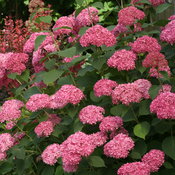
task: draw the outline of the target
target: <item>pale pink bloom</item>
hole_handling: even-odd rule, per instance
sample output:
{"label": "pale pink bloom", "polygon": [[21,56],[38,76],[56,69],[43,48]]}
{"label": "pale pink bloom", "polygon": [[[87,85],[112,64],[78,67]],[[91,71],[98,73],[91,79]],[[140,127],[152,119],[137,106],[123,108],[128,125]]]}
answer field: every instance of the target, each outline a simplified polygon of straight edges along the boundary
{"label": "pale pink bloom", "polygon": [[79,118],[82,123],[85,124],[96,124],[98,122],[102,121],[103,117],[104,119],[103,113],[105,113],[105,111],[102,107],[93,105],[89,105],[87,106],[82,109],[81,110],[79,114]]}
{"label": "pale pink bloom", "polygon": [[164,161],[165,156],[164,152],[159,150],[154,149],[150,151],[143,156],[142,161],[144,163],[149,165],[151,173],[152,172],[157,172],[159,169],[163,164],[165,160]]}
{"label": "pale pink bloom", "polygon": [[0,161],[1,161],[5,160],[7,156],[6,152],[0,152]]}
{"label": "pale pink bloom", "polygon": [[92,143],[98,147],[101,146],[106,143],[106,142],[108,138],[106,133],[102,132],[96,132],[98,133],[94,133],[90,135],[92,140],[93,140]]}
{"label": "pale pink bloom", "polygon": [[123,49],[118,51],[117,51],[108,59],[107,63],[109,67],[112,67],[118,69],[118,71],[125,70],[131,70],[135,69],[135,62],[137,59],[137,58],[136,54],[131,51],[130,51]]}
{"label": "pale pink bloom", "polygon": [[11,130],[16,124],[16,122],[14,121],[10,121],[6,124],[5,128],[8,130]]}
{"label": "pale pink bloom", "polygon": [[173,15],[169,17],[168,20],[175,20],[175,15]]}
{"label": "pale pink bloom", "polygon": [[86,32],[80,39],[80,43],[82,47],[87,47],[91,45],[97,45],[95,46],[99,47],[103,45],[106,45],[108,47],[112,46],[116,44],[116,39],[114,35],[107,29],[103,27],[102,26],[97,24],[97,25],[94,26],[86,30]]}
{"label": "pale pink bloom", "polygon": [[93,90],[94,90],[94,92],[95,96],[99,97],[104,95],[106,96],[110,96],[112,92],[112,91],[118,84],[114,81],[107,79],[102,79],[98,81],[95,83]]}
{"label": "pale pink bloom", "polygon": [[116,136],[110,141],[106,144],[104,146],[104,153],[106,156],[116,158],[116,159],[125,158],[128,156],[130,150],[132,150],[134,146],[134,141],[128,136],[124,134],[119,134]]}

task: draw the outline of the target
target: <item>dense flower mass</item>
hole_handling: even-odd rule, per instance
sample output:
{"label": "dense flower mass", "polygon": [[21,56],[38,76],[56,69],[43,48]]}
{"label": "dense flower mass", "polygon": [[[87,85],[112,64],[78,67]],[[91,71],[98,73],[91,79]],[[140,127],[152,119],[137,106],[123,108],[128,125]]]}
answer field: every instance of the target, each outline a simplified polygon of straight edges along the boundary
{"label": "dense flower mass", "polygon": [[136,7],[131,6],[129,7],[123,8],[123,9],[119,11],[118,17],[118,21],[120,25],[121,24],[125,26],[129,25],[130,26],[134,24],[137,20],[140,20],[144,19],[145,15],[146,14],[142,11],[136,8]]}
{"label": "dense flower mass", "polygon": [[150,110],[152,113],[156,113],[158,118],[161,119],[175,119],[175,107],[174,109],[175,103],[175,93],[168,92],[164,92],[164,93],[159,94],[152,102],[150,106]]}
{"label": "dense flower mass", "polygon": [[121,117],[115,116],[116,117],[110,116],[106,116],[108,117],[105,117],[102,121],[99,126],[100,130],[100,131],[105,132],[113,132],[115,131],[123,125],[123,121]]}
{"label": "dense flower mass", "polygon": [[148,165],[142,162],[134,162],[132,163],[127,163],[123,165],[119,168],[117,172],[118,174],[119,175],[150,175],[150,169]]}
{"label": "dense flower mass", "polygon": [[115,45],[116,41],[116,39],[114,35],[109,31],[105,28],[97,24],[97,25],[94,26],[88,29],[84,35],[80,38],[80,42],[81,46],[86,47],[90,45],[97,45],[95,46],[99,47],[103,45],[106,45],[108,47]]}
{"label": "dense flower mass", "polygon": [[79,27],[89,26],[93,24],[97,24],[95,23],[99,22],[98,11],[96,8],[92,7],[87,7],[89,8],[84,9],[80,12],[76,18],[76,22],[77,22]]}
{"label": "dense flower mass", "polygon": [[103,96],[110,96],[112,92],[112,91],[118,84],[114,81],[106,79],[102,79],[98,81],[95,83],[93,90],[94,90],[95,97],[96,96],[98,97]]}
{"label": "dense flower mass", "polygon": [[160,52],[161,48],[161,47],[156,39],[152,37],[150,37],[146,35],[141,37],[140,37],[136,39],[137,40],[133,42],[135,43],[130,43],[130,44],[132,51],[136,52],[136,53],[155,52]]}
{"label": "dense flower mass", "polygon": [[73,85],[63,85],[57,92],[50,97],[50,108],[54,108],[52,109],[59,108],[63,108],[65,106],[69,103],[70,103],[74,105],[80,103],[80,101],[84,98],[84,94],[83,93],[80,89]]}
{"label": "dense flower mass", "polygon": [[102,121],[103,117],[104,119],[103,113],[106,111],[101,107],[93,105],[90,105],[85,107],[80,111],[79,116],[80,121],[84,124],[96,124],[98,122]]}
{"label": "dense flower mass", "polygon": [[175,42],[175,20],[171,20],[173,21],[169,22],[161,32],[160,37],[161,40],[171,44],[174,44]]}
{"label": "dense flower mass", "polygon": [[118,69],[118,71],[125,70],[131,70],[135,69],[135,62],[137,58],[137,56],[132,51],[128,51],[124,49],[117,51],[108,59],[107,63],[109,67],[112,67]]}
{"label": "dense flower mass", "polygon": [[106,156],[116,158],[116,159],[125,158],[128,156],[130,150],[132,150],[134,146],[134,142],[130,137],[126,135],[121,133],[116,136],[110,141],[108,143],[104,145],[104,153]]}
{"label": "dense flower mass", "polygon": [[2,106],[0,112],[0,122],[9,121],[14,120],[20,118],[21,114],[21,112],[20,108],[24,106],[23,102],[22,102],[19,100],[7,100]]}
{"label": "dense flower mass", "polygon": [[148,165],[149,165],[151,173],[152,172],[157,172],[159,169],[163,164],[165,160],[164,161],[165,154],[164,156],[164,152],[161,152],[163,151],[152,149],[154,150],[149,151],[148,153],[143,156],[142,161],[144,163]]}
{"label": "dense flower mass", "polygon": [[165,3],[165,0],[149,0],[150,2],[153,6],[157,6]]}
{"label": "dense flower mass", "polygon": [[60,149],[60,145],[55,143],[56,144],[49,145],[43,152],[41,156],[44,163],[45,162],[46,164],[53,165],[57,162],[57,160],[61,155]]}
{"label": "dense flower mass", "polygon": [[41,109],[49,107],[50,102],[50,98],[49,95],[45,94],[34,94],[36,95],[32,95],[29,100],[28,100],[26,104],[26,108],[31,111],[34,112]]}

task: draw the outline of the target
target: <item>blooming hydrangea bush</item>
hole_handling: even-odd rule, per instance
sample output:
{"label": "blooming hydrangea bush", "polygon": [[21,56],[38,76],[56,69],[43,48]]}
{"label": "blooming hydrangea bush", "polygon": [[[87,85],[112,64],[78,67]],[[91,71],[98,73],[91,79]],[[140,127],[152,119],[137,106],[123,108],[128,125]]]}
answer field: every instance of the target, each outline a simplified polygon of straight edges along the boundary
{"label": "blooming hydrangea bush", "polygon": [[[174,14],[163,22],[157,21],[153,18],[149,19],[154,10],[158,15],[171,5],[163,0],[151,0],[145,1],[133,0],[128,4],[122,4],[115,2],[106,2],[93,0],[85,2],[76,1],[76,10],[67,16],[51,18],[51,10],[43,12],[44,4],[41,0],[30,2],[29,6],[30,16],[34,15],[27,27],[30,32],[25,42],[22,38],[23,48],[20,52],[13,50],[0,51],[0,88],[7,88],[9,95],[0,107],[0,174],[5,175],[68,175],[78,175],[82,174],[93,175],[133,175],[170,174],[175,172],[175,151],[174,123],[175,115],[175,51],[175,40],[174,36],[175,26]],[[154,23],[155,31],[148,28]],[[35,24],[35,31],[29,26]]]}

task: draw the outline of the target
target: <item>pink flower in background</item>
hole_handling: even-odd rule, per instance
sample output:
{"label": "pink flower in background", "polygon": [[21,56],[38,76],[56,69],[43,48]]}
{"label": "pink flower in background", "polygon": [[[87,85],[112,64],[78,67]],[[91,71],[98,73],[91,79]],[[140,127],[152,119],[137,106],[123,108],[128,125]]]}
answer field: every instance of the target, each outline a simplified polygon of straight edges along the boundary
{"label": "pink flower in background", "polygon": [[41,155],[43,162],[50,165],[54,165],[57,161],[58,158],[61,157],[60,146],[61,145],[54,143],[56,144],[52,144],[47,147],[43,152]]}
{"label": "pink flower in background", "polygon": [[167,92],[171,92],[172,86],[168,84],[165,84],[161,86],[163,87],[159,90],[159,94],[162,93]]}
{"label": "pink flower in background", "polygon": [[165,3],[165,0],[149,0],[150,3],[154,6],[158,6]]}
{"label": "pink flower in background", "polygon": [[0,152],[0,161],[1,161],[5,160],[7,156],[6,152]]}
{"label": "pink flower in background", "polygon": [[79,118],[82,123],[85,124],[96,124],[98,122],[102,121],[103,117],[104,119],[103,113],[105,113],[105,111],[102,107],[93,105],[88,105],[90,106],[87,106],[82,109],[81,110],[79,114]]}
{"label": "pink flower in background", "polygon": [[78,165],[64,164],[63,163],[63,167],[64,171],[69,173],[72,172],[76,172],[78,168]]}
{"label": "pink flower in background", "polygon": [[50,103],[50,99],[49,95],[45,94],[34,94],[36,95],[32,95],[29,100],[28,100],[26,104],[26,108],[31,111],[34,112],[41,109],[46,108],[48,108]]}
{"label": "pink flower in background", "polygon": [[141,20],[144,19],[145,15],[145,13],[144,12],[140,10],[135,7],[131,6],[124,8],[119,11],[118,16],[118,23],[123,25],[126,26],[128,25],[129,26],[133,25],[137,20]]}
{"label": "pink flower in background", "polygon": [[160,119],[175,119],[175,107],[174,109],[175,103],[175,93],[167,92],[163,92],[165,93],[160,93],[152,102],[150,106],[150,110],[152,113],[156,113],[157,117]]}
{"label": "pink flower in background", "polygon": [[23,102],[19,101],[21,100],[16,100],[12,99],[14,100],[10,100],[4,101],[6,102],[2,105],[0,113],[0,122],[9,121],[11,121],[17,119],[21,117],[21,113],[20,108],[24,106]]}
{"label": "pink flower in background", "polygon": [[106,156],[116,158],[116,159],[125,158],[128,156],[130,150],[132,150],[134,146],[134,141],[128,136],[124,134],[119,134],[116,136],[110,141],[106,144],[104,146],[104,153]]}
{"label": "pink flower in background", "polygon": [[128,30],[128,29],[125,25],[121,24],[117,24],[113,30],[111,31],[114,35],[114,36],[118,37],[117,36],[122,33],[126,33]]}
{"label": "pink flower in background", "polygon": [[123,165],[119,168],[117,172],[118,174],[119,175],[150,175],[150,167],[146,164],[142,162],[134,162],[132,163],[127,163]]}
{"label": "pink flower in background", "polygon": [[168,20],[175,20],[175,15],[173,15],[169,17]]}
{"label": "pink flower in background", "polygon": [[112,67],[118,69],[118,71],[125,70],[131,70],[135,69],[135,62],[137,59],[137,58],[136,54],[131,51],[130,51],[123,49],[118,51],[117,51],[108,59],[107,63],[109,67]]}
{"label": "pink flower in background", "polygon": [[152,37],[150,37],[146,35],[141,37],[140,37],[135,40],[134,43],[130,43],[129,45],[131,46],[132,51],[134,51],[136,53],[155,52],[160,52],[161,48],[161,47],[156,39]]}
{"label": "pink flower in background", "polygon": [[16,122],[15,121],[11,121],[7,123],[5,127],[7,130],[11,130],[16,124]]}
{"label": "pink flower in background", "polygon": [[110,96],[112,92],[112,91],[118,84],[114,81],[107,79],[102,79],[98,81],[95,83],[93,90],[94,90],[94,92],[95,96],[100,97],[104,95],[106,96]]}
{"label": "pink flower in background", "polygon": [[165,160],[164,161],[165,156],[164,152],[159,150],[154,149],[150,151],[143,156],[142,161],[144,163],[148,165],[149,165],[151,173],[152,172],[157,172],[159,169],[163,164]]}
{"label": "pink flower in background", "polygon": [[106,117],[102,120],[102,121],[99,126],[100,131],[105,132],[111,132],[115,131],[120,128],[123,124],[123,119],[121,117],[115,116],[108,116]]}
{"label": "pink flower in background", "polygon": [[165,66],[163,67],[158,67],[157,69],[155,68],[151,68],[149,72],[150,76],[153,77],[159,78],[163,78],[163,75],[159,72],[162,71],[163,71],[167,73],[169,77],[171,76],[170,67],[169,66]]}
{"label": "pink flower in background", "polygon": [[116,39],[114,35],[107,29],[97,24],[97,25],[94,26],[86,30],[86,32],[80,39],[80,43],[82,47],[87,47],[91,45],[97,45],[95,46],[99,47],[103,45],[106,45],[108,47],[112,46],[116,44]]}

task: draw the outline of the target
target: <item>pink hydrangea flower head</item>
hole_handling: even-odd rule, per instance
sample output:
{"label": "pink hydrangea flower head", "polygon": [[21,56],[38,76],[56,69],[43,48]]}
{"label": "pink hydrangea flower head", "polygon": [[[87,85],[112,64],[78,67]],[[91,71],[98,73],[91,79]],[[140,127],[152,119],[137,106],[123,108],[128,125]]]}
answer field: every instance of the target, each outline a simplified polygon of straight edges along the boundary
{"label": "pink hydrangea flower head", "polygon": [[116,39],[114,35],[109,31],[105,28],[100,25],[96,25],[92,27],[85,31],[87,32],[80,38],[80,43],[82,47],[87,47],[91,45],[97,45],[95,46],[99,47],[103,45],[106,45],[108,47],[112,46],[116,44]]}
{"label": "pink hydrangea flower head", "polygon": [[117,24],[113,30],[111,32],[115,35],[113,36],[117,36],[116,37],[120,35],[118,34],[125,33],[129,30],[128,29],[125,25],[121,24]]}
{"label": "pink hydrangea flower head", "polygon": [[175,25],[175,20],[173,20],[169,22],[161,32],[160,37],[161,40],[166,42],[172,45],[173,44],[175,43],[175,29],[174,31]]}
{"label": "pink hydrangea flower head", "polygon": [[93,105],[89,105],[87,106],[82,109],[81,110],[79,114],[79,118],[82,123],[85,124],[96,124],[98,122],[102,121],[103,117],[104,119],[103,113],[105,113],[105,111],[102,107]]}
{"label": "pink hydrangea flower head", "polygon": [[98,81],[95,83],[93,90],[94,90],[94,92],[95,96],[100,97],[104,95],[106,96],[110,96],[112,92],[112,91],[118,84],[114,81],[107,79],[102,79]]}
{"label": "pink hydrangea flower head", "polygon": [[108,138],[106,133],[102,132],[96,132],[98,133],[94,133],[90,135],[92,140],[93,140],[93,144],[96,144],[94,145],[98,147],[101,146],[106,143],[106,142]]}
{"label": "pink hydrangea flower head", "polygon": [[53,132],[54,128],[54,126],[52,122],[50,121],[44,121],[40,123],[39,123],[34,130],[34,131],[37,135],[39,137],[45,137],[43,136],[48,137]]}
{"label": "pink hydrangea flower head", "polygon": [[112,95],[112,100],[113,104],[119,104],[117,103],[122,102],[122,104],[129,105],[131,103],[139,103],[143,97],[142,93],[138,90],[138,85],[134,83],[129,83],[127,84],[121,84],[119,85],[113,90]]}
{"label": "pink hydrangea flower head", "polygon": [[60,149],[60,145],[55,143],[56,144],[52,144],[47,147],[43,152],[41,155],[43,162],[49,165],[54,165],[57,161],[57,160],[61,155]]}
{"label": "pink hydrangea flower head", "polygon": [[81,27],[89,26],[93,24],[95,24],[99,22],[98,11],[96,8],[92,7],[87,7],[89,8],[84,9],[80,12],[76,18],[76,21],[81,29]]}
{"label": "pink hydrangea flower head", "polygon": [[6,152],[0,152],[0,161],[1,161],[5,160],[7,156]]}
{"label": "pink hydrangea flower head", "polygon": [[118,174],[119,175],[150,175],[150,169],[148,165],[142,162],[134,162],[132,163],[127,163],[123,165],[119,168],[117,172]]}
{"label": "pink hydrangea flower head", "polygon": [[137,20],[141,20],[144,19],[145,15],[146,14],[142,11],[133,6],[129,6],[129,7],[124,8],[119,11],[118,16],[118,22],[119,24],[123,24],[125,26],[130,26],[134,24]]}
{"label": "pink hydrangea flower head", "polygon": [[148,99],[150,98],[149,92],[149,88],[150,89],[152,85],[150,81],[145,79],[139,79],[137,80],[133,83],[137,85],[138,92],[139,91],[141,93],[142,93],[143,98]]}
{"label": "pink hydrangea flower head", "polygon": [[63,168],[65,172],[71,173],[72,172],[76,172],[78,168],[78,165],[64,164],[63,163]]}
{"label": "pink hydrangea flower head", "polygon": [[26,104],[26,108],[31,111],[34,112],[41,109],[49,107],[50,99],[49,95],[45,94],[34,94],[36,95],[32,95],[29,100],[28,100]]}
{"label": "pink hydrangea flower head", "polygon": [[24,103],[19,100],[18,100],[12,99],[14,100],[10,100],[4,101],[6,102],[2,105],[0,113],[0,122],[15,120],[19,118],[20,118],[21,114],[20,108],[24,106]]}
{"label": "pink hydrangea flower head", "polygon": [[125,70],[131,70],[135,69],[135,62],[137,58],[136,54],[131,51],[128,51],[124,49],[117,51],[108,59],[107,63],[109,67],[112,67],[118,69],[118,71]]}
{"label": "pink hydrangea flower head", "polygon": [[141,37],[140,37],[136,39],[137,40],[133,42],[135,43],[130,43],[130,44],[132,51],[134,51],[136,53],[155,52],[160,52],[161,48],[161,47],[156,39],[152,37],[150,37],[146,35]]}
{"label": "pink hydrangea flower head", "polygon": [[121,134],[121,133],[129,136],[129,134],[127,130],[123,127],[121,127],[117,130],[112,131],[110,135],[110,139],[113,139],[116,135]]}
{"label": "pink hydrangea flower head", "polygon": [[159,90],[159,94],[162,93],[167,92],[171,92],[172,86],[168,84],[165,84],[161,86],[163,87]]}
{"label": "pink hydrangea flower head", "polygon": [[157,172],[159,169],[163,164],[165,160],[164,159],[165,155],[164,152],[159,150],[154,149],[148,152],[148,153],[143,156],[142,161],[144,163],[149,165],[151,172]]}
{"label": "pink hydrangea flower head", "polygon": [[[61,17],[58,19],[53,27],[53,32],[56,36],[67,35],[68,35],[73,32],[75,25],[75,19],[74,17],[70,17],[64,16],[62,17]],[[64,27],[68,27],[69,28],[64,28]]]}
{"label": "pink hydrangea flower head", "polygon": [[81,159],[82,159],[80,154],[74,153],[68,153],[64,154],[63,152],[62,159],[63,164],[64,164],[68,165],[66,164],[71,165],[78,165],[80,163]]}
{"label": "pink hydrangea flower head", "polygon": [[149,76],[159,78],[163,78],[163,75],[159,72],[162,71],[163,71],[167,73],[169,77],[171,76],[170,67],[165,65],[166,66],[158,67],[157,69],[155,68],[151,68],[149,71]]}
{"label": "pink hydrangea flower head", "polygon": [[0,135],[0,152],[4,152],[8,150],[13,146],[14,146],[15,139],[8,133],[3,133],[1,134]]}
{"label": "pink hydrangea flower head", "polygon": [[116,159],[125,158],[128,156],[130,150],[132,150],[134,146],[134,141],[128,136],[124,134],[119,134],[116,136],[110,141],[106,144],[104,146],[104,153],[106,156],[116,158]]}
{"label": "pink hydrangea flower head", "polygon": [[165,0],[149,0],[150,3],[154,6],[158,6],[165,3]]}
{"label": "pink hydrangea flower head", "polygon": [[110,116],[106,116],[108,117],[105,117],[102,121],[99,126],[100,130],[100,131],[105,132],[111,132],[115,131],[123,125],[123,121],[121,117],[115,116],[116,117]]}
{"label": "pink hydrangea flower head", "polygon": [[175,93],[167,92],[163,92],[165,93],[160,93],[152,102],[150,106],[150,110],[152,113],[156,113],[158,118],[161,119],[175,119],[175,107],[174,109],[175,101]]}
{"label": "pink hydrangea flower head", "polygon": [[16,124],[16,122],[14,121],[10,121],[6,124],[5,128],[8,130],[11,130]]}
{"label": "pink hydrangea flower head", "polygon": [[175,15],[173,15],[169,17],[168,20],[175,20]]}
{"label": "pink hydrangea flower head", "polygon": [[64,64],[65,63],[68,63],[72,61],[76,58],[80,57],[80,55],[77,55],[70,58],[66,57],[63,59]]}
{"label": "pink hydrangea flower head", "polygon": [[61,118],[59,117],[55,114],[50,114],[48,120],[46,121],[51,121],[54,126],[60,123],[61,122]]}

